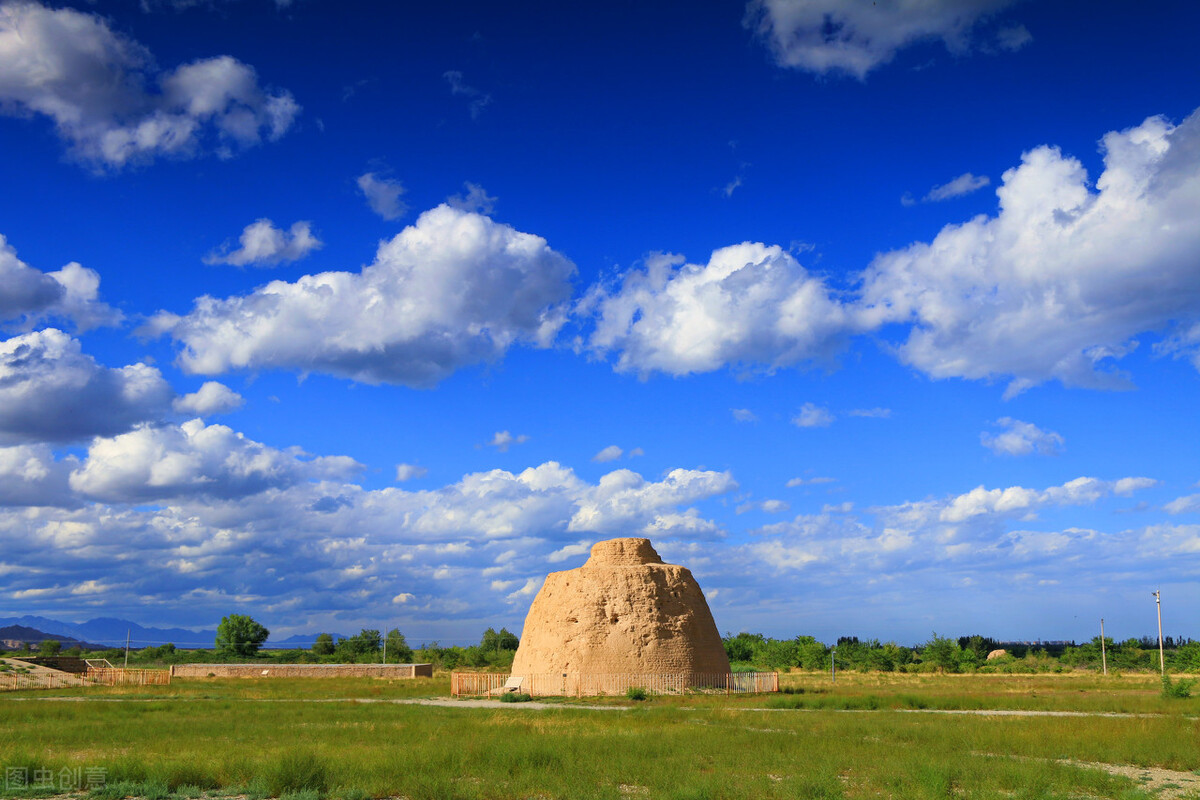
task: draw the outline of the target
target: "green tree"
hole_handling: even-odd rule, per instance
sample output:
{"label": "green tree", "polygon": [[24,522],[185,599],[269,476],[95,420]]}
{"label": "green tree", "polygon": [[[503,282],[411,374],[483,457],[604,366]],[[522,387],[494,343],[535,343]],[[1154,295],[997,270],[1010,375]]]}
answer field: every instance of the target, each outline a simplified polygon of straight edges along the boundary
{"label": "green tree", "polygon": [[408,646],[404,636],[398,629],[394,629],[388,632],[386,639],[386,653],[389,660],[393,660],[397,663],[412,663],[414,655],[412,648]]}
{"label": "green tree", "polygon": [[382,639],[378,630],[374,629],[362,629],[359,634],[339,641],[336,646],[336,654],[339,660],[349,663],[353,663],[363,660],[377,660],[377,656],[382,644]]}
{"label": "green tree", "polygon": [[811,636],[803,635],[795,638],[797,647],[800,667],[805,670],[824,670],[829,668],[830,664],[829,649],[822,643]]}
{"label": "green tree", "polygon": [[939,670],[952,672],[958,670],[960,659],[960,649],[956,641],[945,637],[941,637],[934,632],[931,639],[924,646],[922,650],[922,661],[937,666]]}
{"label": "green tree", "polygon": [[328,633],[321,633],[318,636],[312,648],[313,655],[324,656],[331,655],[334,651],[335,647],[332,635]]}
{"label": "green tree", "polygon": [[222,619],[218,626],[215,644],[218,654],[240,657],[253,656],[269,635],[269,630],[247,615],[231,614]]}
{"label": "green tree", "polygon": [[480,648],[485,651],[493,651],[508,650],[515,651],[519,645],[519,639],[505,628],[503,628],[498,632],[489,627],[484,633],[480,644]]}
{"label": "green tree", "polygon": [[49,639],[42,641],[39,646],[39,649],[42,655],[47,656],[53,656],[58,655],[61,650],[61,642],[57,640]]}

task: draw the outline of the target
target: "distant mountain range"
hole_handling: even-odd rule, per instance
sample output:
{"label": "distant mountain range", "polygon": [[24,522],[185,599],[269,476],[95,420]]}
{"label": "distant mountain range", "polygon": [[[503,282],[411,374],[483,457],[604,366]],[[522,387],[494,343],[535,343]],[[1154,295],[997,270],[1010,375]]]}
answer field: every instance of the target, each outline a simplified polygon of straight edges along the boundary
{"label": "distant mountain range", "polygon": [[7,647],[19,646],[19,643],[26,643],[35,644],[48,639],[56,639],[62,644],[63,648],[69,648],[78,645],[84,648],[94,647],[90,643],[66,636],[48,634],[36,629],[20,625],[7,625],[0,628],[0,645]]}
{"label": "distant mountain range", "polygon": [[[37,642],[47,639],[59,639],[65,648],[81,643],[111,647],[124,647],[128,635],[130,646],[137,649],[171,643],[182,649],[213,648],[216,636],[216,630],[195,630],[179,628],[163,628],[145,627],[127,620],[111,618],[99,618],[76,624],[35,616],[0,618],[0,639]],[[283,639],[269,639],[264,649],[310,648],[318,633],[294,635]],[[9,628],[20,629],[20,635],[8,635]],[[348,637],[334,633],[335,640]]]}

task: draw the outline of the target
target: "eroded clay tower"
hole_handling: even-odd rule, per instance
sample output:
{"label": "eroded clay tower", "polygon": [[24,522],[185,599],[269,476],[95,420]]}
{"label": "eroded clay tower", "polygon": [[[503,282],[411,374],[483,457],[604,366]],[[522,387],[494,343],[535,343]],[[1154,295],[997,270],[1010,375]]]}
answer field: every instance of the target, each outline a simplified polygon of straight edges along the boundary
{"label": "eroded clay tower", "polygon": [[704,594],[687,568],[663,563],[647,538],[621,538],[596,543],[587,562],[577,569],[549,574],[529,610],[512,668],[513,676],[559,673],[611,674],[616,673],[666,674],[727,674],[731,668]]}

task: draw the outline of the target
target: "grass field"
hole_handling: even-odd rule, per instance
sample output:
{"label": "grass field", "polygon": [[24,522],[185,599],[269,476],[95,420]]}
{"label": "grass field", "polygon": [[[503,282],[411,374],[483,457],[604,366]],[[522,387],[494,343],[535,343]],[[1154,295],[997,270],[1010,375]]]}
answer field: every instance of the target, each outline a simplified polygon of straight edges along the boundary
{"label": "grass field", "polygon": [[[439,707],[377,701],[447,696],[448,678],[387,682],[363,680],[180,680],[169,686],[7,693],[0,698],[0,766],[29,775],[102,770],[108,785],[91,793],[98,800],[134,795],[151,798],[212,796],[329,798],[661,798],[1119,798],[1200,796],[1200,699],[1162,699],[1156,677],[843,675],[831,686],[828,675],[785,675],[783,694],[766,696],[688,695],[631,703],[623,698],[553,701],[547,710],[512,704],[485,708]],[[942,708],[1088,712],[1094,716],[993,716],[929,713]],[[22,789],[6,786],[6,797],[58,794],[56,786]]]}

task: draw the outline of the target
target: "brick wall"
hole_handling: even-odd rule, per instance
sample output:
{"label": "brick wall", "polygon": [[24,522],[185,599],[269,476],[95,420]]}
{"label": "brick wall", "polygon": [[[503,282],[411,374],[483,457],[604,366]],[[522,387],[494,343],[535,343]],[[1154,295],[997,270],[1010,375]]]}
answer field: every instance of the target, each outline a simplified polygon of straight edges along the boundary
{"label": "brick wall", "polygon": [[385,679],[405,679],[419,677],[432,677],[432,664],[392,664],[380,665],[358,664],[291,664],[285,665],[263,664],[184,664],[171,666],[171,677],[187,678],[226,677],[249,678],[326,678],[365,677]]}

